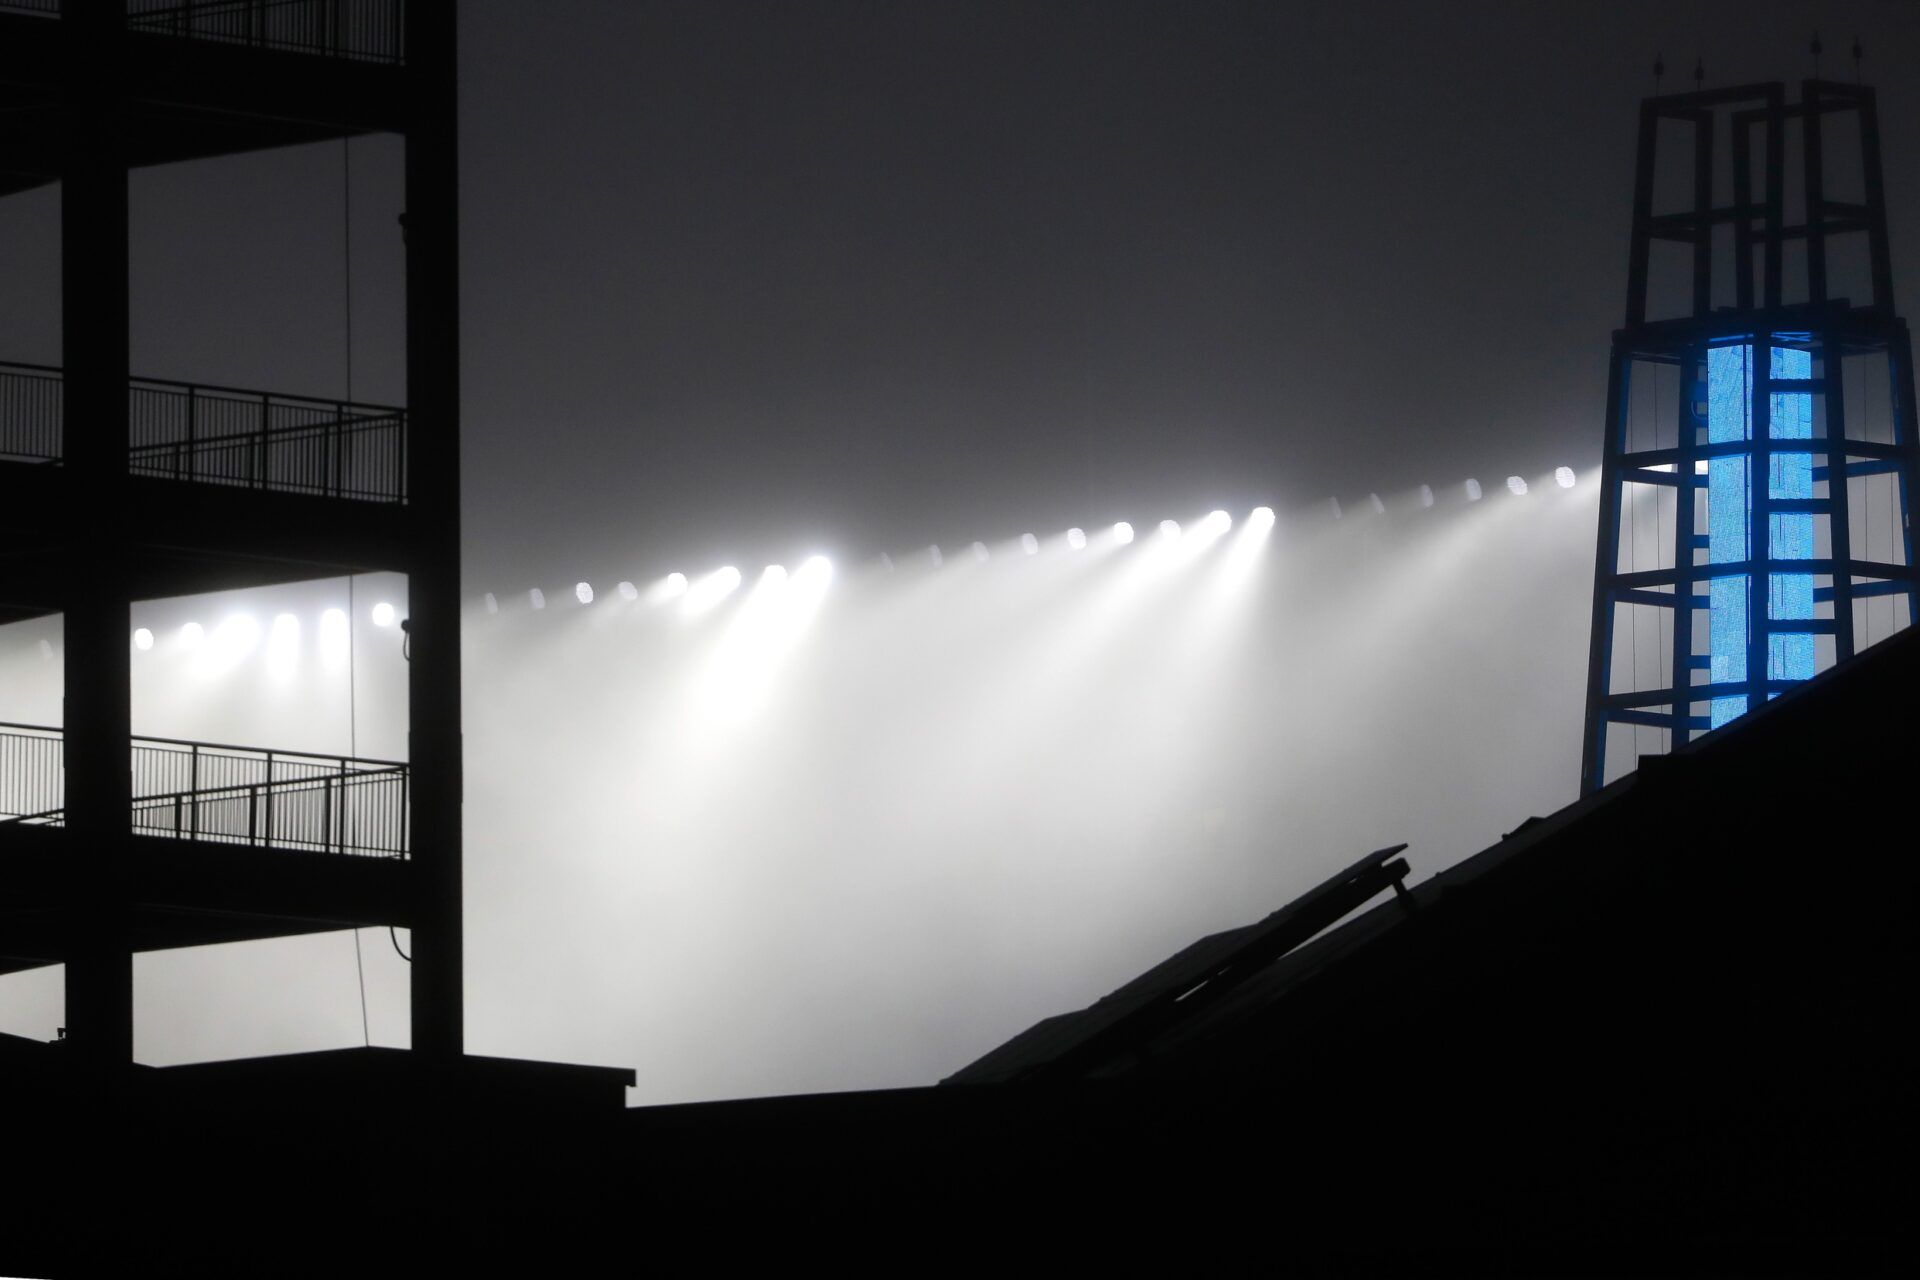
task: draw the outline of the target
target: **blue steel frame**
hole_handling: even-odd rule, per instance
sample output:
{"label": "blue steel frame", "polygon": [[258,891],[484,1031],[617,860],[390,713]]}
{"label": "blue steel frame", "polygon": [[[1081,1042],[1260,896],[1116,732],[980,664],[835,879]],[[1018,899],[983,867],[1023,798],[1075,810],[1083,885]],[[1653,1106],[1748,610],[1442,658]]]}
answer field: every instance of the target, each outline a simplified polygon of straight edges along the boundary
{"label": "blue steel frame", "polygon": [[[1920,619],[1920,580],[1909,513],[1920,474],[1910,337],[1894,313],[1875,97],[1871,89],[1808,80],[1798,104],[1776,83],[1647,99],[1642,102],[1626,327],[1615,332],[1610,370],[1582,771],[1583,793],[1604,786],[1611,726],[1649,726],[1669,731],[1676,747],[1817,673],[1818,636],[1833,636],[1835,661],[1854,653],[1853,600],[1904,594],[1911,620]],[[1672,610],[1670,684],[1657,688],[1615,688],[1613,668],[1616,610],[1623,604]],[[1849,548],[1848,478],[1895,474],[1904,563],[1858,560]],[[1676,492],[1674,531],[1659,568],[1621,570],[1621,522],[1628,484],[1667,486]],[[1627,437],[1629,394],[1636,367],[1676,367],[1681,388],[1672,446],[1635,450]],[[1890,380],[1891,442],[1850,438],[1841,371],[1847,356],[1883,355]],[[1655,155],[1662,120],[1689,126],[1693,141],[1692,208],[1663,214],[1653,211]],[[1647,314],[1651,244],[1663,239],[1691,249],[1691,314],[1651,321]],[[1822,146],[1823,123],[1831,117],[1851,118],[1859,129],[1865,203],[1827,199]],[[1827,297],[1827,239],[1847,232],[1866,236],[1873,295],[1865,306]],[[1788,122],[1799,121],[1807,215],[1802,223],[1785,223]],[[1713,229],[1733,227],[1734,306],[1714,308]],[[1715,204],[1713,146],[1719,120],[1731,126],[1732,203]],[[1784,243],[1805,242],[1804,299],[1784,302]],[[1762,134],[1761,191],[1754,192],[1753,132]]]}

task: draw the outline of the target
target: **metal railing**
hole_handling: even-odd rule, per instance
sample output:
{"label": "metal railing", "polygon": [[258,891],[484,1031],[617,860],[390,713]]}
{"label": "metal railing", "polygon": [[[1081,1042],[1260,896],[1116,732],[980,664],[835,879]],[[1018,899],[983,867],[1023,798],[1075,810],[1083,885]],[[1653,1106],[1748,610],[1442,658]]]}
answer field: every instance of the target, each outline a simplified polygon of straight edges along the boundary
{"label": "metal railing", "polygon": [[[408,850],[409,769],[399,762],[276,751],[173,739],[133,738],[130,759],[132,786],[131,829],[138,834],[253,846],[379,857],[405,857]],[[65,822],[61,730],[40,726],[0,724],[0,824],[62,826]]]}
{"label": "metal railing", "polygon": [[0,0],[0,11],[24,13],[33,15],[58,17],[61,13],[63,0]]}
{"label": "metal railing", "polygon": [[391,64],[404,63],[405,0],[133,0],[128,0],[128,29],[188,39]]}
{"label": "metal railing", "polygon": [[[373,502],[402,503],[406,500],[407,416],[404,409],[144,378],[130,383],[128,409],[128,470],[138,476]],[[0,459],[57,462],[63,457],[64,402],[63,371],[52,367],[0,362]]]}

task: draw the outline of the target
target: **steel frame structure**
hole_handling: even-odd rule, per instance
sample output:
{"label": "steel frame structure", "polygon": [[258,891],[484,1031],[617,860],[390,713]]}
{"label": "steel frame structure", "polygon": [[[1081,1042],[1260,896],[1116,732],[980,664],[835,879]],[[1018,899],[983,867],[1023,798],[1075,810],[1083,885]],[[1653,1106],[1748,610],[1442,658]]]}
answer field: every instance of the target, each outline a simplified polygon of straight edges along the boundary
{"label": "steel frame structure", "polygon": [[[1606,785],[1609,731],[1617,725],[1665,729],[1674,748],[1713,726],[1698,704],[1740,698],[1747,708],[1798,683],[1769,669],[1772,638],[1785,634],[1831,637],[1831,661],[1843,661],[1856,651],[1853,602],[1878,596],[1905,596],[1909,623],[1920,618],[1920,588],[1910,515],[1920,471],[1910,336],[1894,305],[1876,100],[1872,88],[1808,79],[1795,103],[1778,82],[1644,99],[1639,122],[1626,324],[1612,335],[1581,782],[1584,794]],[[1622,686],[1615,669],[1615,638],[1622,604],[1671,611],[1669,673],[1659,687],[1638,687],[1638,670]],[[1861,559],[1852,549],[1849,480],[1894,475],[1900,563]],[[1713,558],[1706,529],[1709,467],[1726,457],[1746,460],[1746,552],[1733,560]],[[1709,439],[1707,389],[1708,352],[1731,344],[1751,350],[1744,439]],[[1719,680],[1698,642],[1709,626],[1710,582],[1731,577],[1745,578],[1744,672]],[[1672,490],[1674,519],[1655,568],[1622,567],[1622,525],[1631,484]],[[1636,448],[1630,432],[1635,368],[1678,370],[1672,447]],[[1887,440],[1851,436],[1843,373],[1846,360],[1861,355],[1884,361],[1889,412]],[[1655,245],[1662,241],[1690,251],[1686,315],[1649,317],[1649,283]],[[1654,208],[1663,123],[1691,136],[1690,203],[1671,212]],[[1830,247],[1841,236],[1864,236],[1870,297],[1862,304],[1830,296]],[[1823,134],[1849,122],[1856,128],[1862,200],[1833,199]],[[1814,617],[1784,617],[1771,605],[1781,579],[1795,574],[1813,582]],[[1813,496],[1776,495],[1775,464],[1785,455],[1811,456]],[[1777,516],[1811,516],[1814,555],[1779,556]],[[1811,438],[1783,439],[1773,431],[1781,402],[1802,397],[1811,412]],[[1775,377],[1775,350],[1800,352],[1807,377]],[[1789,150],[1797,150],[1800,218],[1789,223]],[[1730,145],[1727,170],[1715,167],[1717,135]],[[1717,305],[1716,287],[1731,274],[1731,305]],[[1805,264],[1788,271],[1789,245]],[[1732,188],[1729,202],[1715,200],[1722,185]]]}

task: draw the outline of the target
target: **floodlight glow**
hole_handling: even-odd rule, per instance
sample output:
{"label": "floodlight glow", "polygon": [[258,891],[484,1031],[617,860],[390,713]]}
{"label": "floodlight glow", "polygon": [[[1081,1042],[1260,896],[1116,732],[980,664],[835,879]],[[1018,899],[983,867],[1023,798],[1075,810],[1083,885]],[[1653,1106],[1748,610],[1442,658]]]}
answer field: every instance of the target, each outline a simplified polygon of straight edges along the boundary
{"label": "floodlight glow", "polygon": [[1263,532],[1271,529],[1275,522],[1275,514],[1272,508],[1265,506],[1255,508],[1249,515],[1246,528],[1254,532]]}
{"label": "floodlight glow", "polygon": [[1181,534],[1181,528],[1178,522],[1172,519],[1163,519],[1158,526],[1158,531],[1162,538],[1171,541],[1177,540]]}
{"label": "floodlight glow", "polygon": [[735,591],[741,584],[742,576],[737,567],[726,566],[705,576],[688,588],[682,606],[683,612],[690,616],[696,616],[710,610]]}
{"label": "floodlight glow", "polygon": [[544,609],[546,604],[544,593],[541,589],[536,587],[529,590],[529,602],[532,609],[539,610]]}
{"label": "floodlight glow", "polygon": [[[323,612],[320,622],[319,639],[319,650],[323,665],[330,669],[336,669],[343,665],[349,657],[351,636],[349,619],[343,609],[331,608]],[[490,593],[487,599],[492,600]]]}
{"label": "floodlight glow", "polygon": [[484,594],[483,600],[486,610],[489,615],[494,615],[498,613],[499,607],[496,596],[491,591]]}
{"label": "floodlight glow", "polygon": [[1379,515],[1385,513],[1385,507],[1384,503],[1377,493],[1370,493],[1368,496],[1369,504],[1374,514]]}
{"label": "floodlight glow", "polygon": [[1206,517],[1202,528],[1211,535],[1217,537],[1223,535],[1231,530],[1233,522],[1229,513],[1223,510],[1215,510]]}
{"label": "floodlight glow", "polygon": [[574,594],[577,601],[584,606],[592,603],[594,598],[593,589],[589,583],[582,581],[575,584]]}
{"label": "floodlight glow", "polygon": [[1478,480],[1470,478],[1464,482],[1464,488],[1467,500],[1471,502],[1480,500],[1482,496],[1482,488]]}
{"label": "floodlight glow", "polygon": [[621,598],[630,602],[638,599],[638,590],[632,582],[623,580],[618,583],[616,589]]}
{"label": "floodlight glow", "polygon": [[210,638],[210,657],[217,670],[236,664],[250,654],[258,642],[260,629],[256,620],[248,614],[234,614],[223,620],[214,630]]}
{"label": "floodlight glow", "polygon": [[1039,550],[1039,543],[1037,537],[1030,532],[1022,535],[1020,541],[1023,551],[1030,556],[1037,554]]}
{"label": "floodlight glow", "polygon": [[299,653],[299,620],[292,613],[281,613],[275,617],[269,632],[266,655],[269,671],[276,676],[289,676],[296,667]]}
{"label": "floodlight glow", "polygon": [[204,637],[204,628],[198,622],[190,621],[181,627],[180,639],[183,646],[190,649],[195,648],[200,644]]}
{"label": "floodlight glow", "polygon": [[135,648],[140,651],[149,651],[153,646],[154,640],[153,633],[148,628],[140,627],[133,632],[133,643]]}
{"label": "floodlight glow", "polygon": [[882,552],[880,556],[880,562],[882,567],[885,572],[892,573],[895,569],[895,565],[889,553]]}
{"label": "floodlight glow", "polygon": [[1134,540],[1135,534],[1133,527],[1128,522],[1122,521],[1115,524],[1112,531],[1116,542],[1120,545],[1128,545]]}
{"label": "floodlight glow", "polygon": [[990,551],[983,542],[977,541],[971,544],[971,553],[977,563],[986,563],[990,557]]}
{"label": "floodlight glow", "polygon": [[933,567],[938,568],[942,566],[944,562],[944,557],[938,545],[934,545],[929,548],[930,559]]}
{"label": "floodlight glow", "polygon": [[1337,521],[1343,519],[1344,514],[1342,506],[1337,497],[1330,498],[1332,517]]}
{"label": "floodlight glow", "polygon": [[1506,483],[1508,489],[1514,496],[1524,496],[1528,491],[1528,485],[1524,478],[1517,475],[1508,476]]}
{"label": "floodlight glow", "polygon": [[1570,489],[1575,487],[1577,477],[1571,467],[1561,466],[1555,469],[1554,476],[1557,484],[1564,489]]}
{"label": "floodlight glow", "polygon": [[1068,530],[1066,534],[1066,538],[1069,548],[1075,550],[1085,549],[1086,541],[1086,535],[1082,529],[1075,527]]}
{"label": "floodlight glow", "polygon": [[1422,509],[1431,509],[1435,503],[1435,495],[1430,485],[1422,484],[1419,488],[1419,499]]}
{"label": "floodlight glow", "polygon": [[44,661],[51,661],[55,655],[53,647],[49,641],[43,638],[38,643],[39,651]]}
{"label": "floodlight glow", "polygon": [[761,581],[770,584],[777,584],[785,582],[788,576],[787,571],[782,565],[768,565],[763,571]]}
{"label": "floodlight glow", "polygon": [[371,612],[371,618],[376,626],[385,627],[391,626],[396,618],[395,610],[392,604],[382,601],[374,605]]}
{"label": "floodlight glow", "polygon": [[808,558],[801,566],[797,577],[811,581],[832,577],[832,563],[825,555],[815,555]]}
{"label": "floodlight glow", "polygon": [[689,583],[685,574],[673,571],[657,582],[649,589],[648,598],[652,603],[664,603],[684,596],[688,591]]}

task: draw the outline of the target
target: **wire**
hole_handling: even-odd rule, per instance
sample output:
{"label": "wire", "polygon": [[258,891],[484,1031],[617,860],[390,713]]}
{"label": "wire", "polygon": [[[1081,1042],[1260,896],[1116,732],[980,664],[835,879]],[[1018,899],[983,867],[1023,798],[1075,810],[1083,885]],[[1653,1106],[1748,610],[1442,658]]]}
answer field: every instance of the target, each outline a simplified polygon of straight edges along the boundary
{"label": "wire", "polygon": [[394,949],[404,961],[411,963],[411,956],[401,949],[397,940],[397,931],[395,927],[390,924],[389,929],[390,939]]}
{"label": "wire", "polygon": [[363,1046],[370,1046],[370,1032],[368,1016],[368,1005],[366,995],[366,987],[359,928],[352,930],[356,960],[356,967],[359,983],[363,1029]]}

